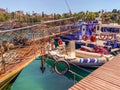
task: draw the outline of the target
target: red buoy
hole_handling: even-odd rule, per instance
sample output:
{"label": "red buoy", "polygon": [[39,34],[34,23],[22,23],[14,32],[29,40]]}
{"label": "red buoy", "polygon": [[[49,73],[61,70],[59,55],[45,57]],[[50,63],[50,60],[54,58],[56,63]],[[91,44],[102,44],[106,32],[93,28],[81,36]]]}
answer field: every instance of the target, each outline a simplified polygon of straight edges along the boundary
{"label": "red buoy", "polygon": [[91,36],[90,39],[91,42],[96,42],[96,36]]}

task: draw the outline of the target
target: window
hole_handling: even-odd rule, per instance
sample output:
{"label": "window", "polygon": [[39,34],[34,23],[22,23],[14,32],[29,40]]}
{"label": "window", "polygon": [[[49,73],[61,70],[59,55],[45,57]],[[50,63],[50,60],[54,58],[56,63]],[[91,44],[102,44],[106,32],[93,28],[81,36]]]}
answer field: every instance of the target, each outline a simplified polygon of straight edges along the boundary
{"label": "window", "polygon": [[83,31],[85,31],[85,28],[83,28]]}

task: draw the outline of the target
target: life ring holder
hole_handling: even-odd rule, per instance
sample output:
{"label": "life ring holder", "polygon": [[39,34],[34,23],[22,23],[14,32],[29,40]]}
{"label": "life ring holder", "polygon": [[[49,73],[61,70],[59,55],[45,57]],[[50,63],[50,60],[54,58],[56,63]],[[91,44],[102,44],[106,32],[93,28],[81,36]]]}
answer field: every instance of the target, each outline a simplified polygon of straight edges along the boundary
{"label": "life ring holder", "polygon": [[[67,74],[67,72],[70,68],[70,66],[68,62],[64,60],[59,60],[55,62],[54,69],[56,73],[60,75],[64,75],[66,72]],[[59,62],[65,63],[67,67],[64,71],[60,72],[58,69],[57,65],[59,64],[57,63],[61,63]]]}
{"label": "life ring holder", "polygon": [[96,42],[96,36],[91,36],[90,39],[91,42]]}
{"label": "life ring holder", "polygon": [[87,35],[83,35],[82,38],[82,40],[87,41],[88,40],[88,36]]}

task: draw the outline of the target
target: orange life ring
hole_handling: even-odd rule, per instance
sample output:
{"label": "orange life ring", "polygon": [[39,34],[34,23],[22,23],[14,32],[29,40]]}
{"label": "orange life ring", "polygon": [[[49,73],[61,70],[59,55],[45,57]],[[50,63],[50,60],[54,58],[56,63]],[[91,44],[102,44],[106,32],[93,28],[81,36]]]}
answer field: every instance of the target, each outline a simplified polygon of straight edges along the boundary
{"label": "orange life ring", "polygon": [[105,39],[105,35],[101,33],[100,35],[100,39],[103,40]]}
{"label": "orange life ring", "polygon": [[82,38],[82,40],[86,41],[87,39],[88,41],[88,36],[87,35],[83,35]]}
{"label": "orange life ring", "polygon": [[96,42],[96,36],[91,36],[90,39],[91,42]]}
{"label": "orange life ring", "polygon": [[63,43],[61,39],[58,40],[58,45],[62,45]]}
{"label": "orange life ring", "polygon": [[107,35],[107,38],[108,40],[112,40],[113,39],[113,35],[111,34],[112,35]]}

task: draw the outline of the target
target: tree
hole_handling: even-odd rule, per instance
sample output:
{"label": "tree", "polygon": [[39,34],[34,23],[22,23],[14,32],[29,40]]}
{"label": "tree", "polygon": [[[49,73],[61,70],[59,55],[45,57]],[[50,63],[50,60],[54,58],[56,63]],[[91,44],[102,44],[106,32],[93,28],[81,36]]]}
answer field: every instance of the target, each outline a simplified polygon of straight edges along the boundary
{"label": "tree", "polygon": [[117,9],[113,9],[112,12],[113,13],[117,13],[118,12]]}
{"label": "tree", "polygon": [[64,13],[63,15],[62,13],[63,18],[68,18],[69,17],[68,13]]}
{"label": "tree", "polygon": [[15,19],[15,12],[13,12],[9,15],[11,15],[11,19]]}
{"label": "tree", "polygon": [[111,20],[112,18],[113,22],[117,22],[117,13],[112,13]]}
{"label": "tree", "polygon": [[56,19],[61,19],[61,15],[59,14],[57,14],[56,17]]}

